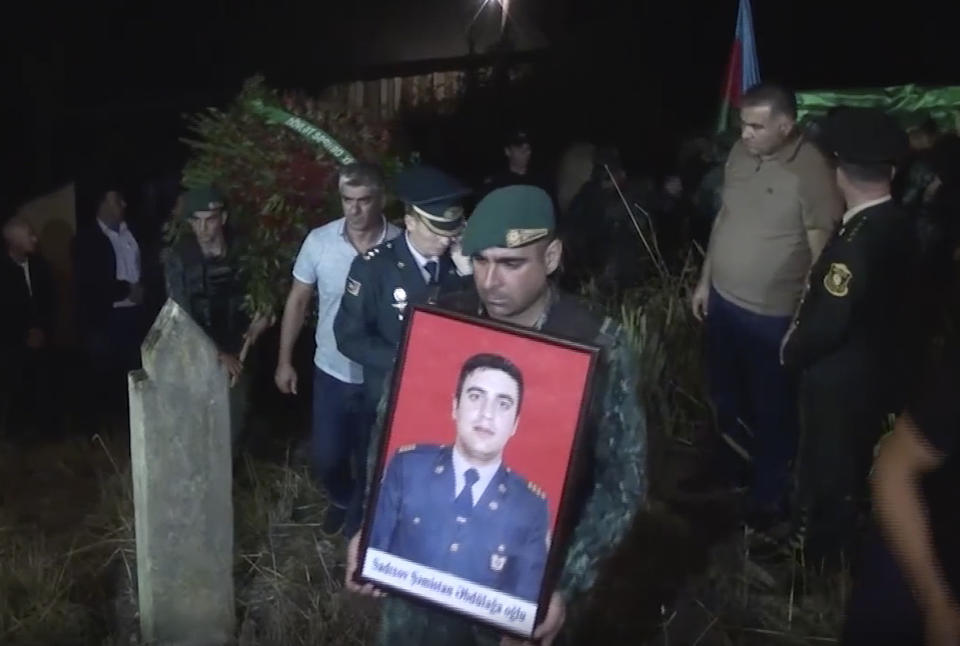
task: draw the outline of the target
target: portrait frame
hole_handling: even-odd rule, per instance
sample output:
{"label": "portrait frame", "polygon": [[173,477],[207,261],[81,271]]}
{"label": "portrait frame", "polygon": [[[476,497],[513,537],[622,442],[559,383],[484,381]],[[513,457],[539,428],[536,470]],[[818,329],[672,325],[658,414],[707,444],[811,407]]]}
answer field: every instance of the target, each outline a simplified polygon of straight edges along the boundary
{"label": "portrait frame", "polygon": [[[429,607],[453,613],[512,636],[531,640],[534,628],[542,621],[561,573],[573,525],[586,495],[587,437],[586,418],[594,393],[600,346],[426,305],[408,308],[407,321],[391,381],[389,398],[360,541],[355,579]],[[463,492],[463,476],[455,480],[454,470],[462,436],[458,430],[461,391],[470,361],[478,357],[501,356],[520,373],[513,432],[501,447],[499,466],[466,519],[456,515],[454,525],[445,505],[457,505],[454,484]],[[449,543],[451,552],[464,545],[461,554],[442,556],[443,562],[457,561],[456,572],[428,563],[433,557],[414,558],[409,555],[432,553],[428,541],[437,541],[435,553],[446,551],[451,532],[460,531],[466,541]],[[437,523],[411,516],[419,503],[422,509],[439,510]],[[521,532],[527,539],[506,544]],[[423,426],[432,434],[419,441]],[[445,398],[441,403],[425,406],[424,402]],[[543,550],[538,537],[545,528]],[[488,540],[487,551],[477,545]]]}

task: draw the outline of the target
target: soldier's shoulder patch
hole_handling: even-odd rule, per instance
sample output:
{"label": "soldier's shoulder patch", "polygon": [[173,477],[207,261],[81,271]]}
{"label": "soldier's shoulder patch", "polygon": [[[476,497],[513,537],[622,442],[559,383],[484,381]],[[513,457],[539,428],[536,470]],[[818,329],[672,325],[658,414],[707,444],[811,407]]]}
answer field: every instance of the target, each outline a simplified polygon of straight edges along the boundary
{"label": "soldier's shoulder patch", "polygon": [[418,444],[408,444],[401,446],[397,449],[397,453],[400,454],[406,453],[416,449]]}
{"label": "soldier's shoulder patch", "polygon": [[531,481],[528,481],[527,484],[528,489],[535,495],[541,499],[545,499],[546,495],[544,491],[535,483]]}
{"label": "soldier's shoulder patch", "polygon": [[346,292],[353,296],[358,296],[361,290],[362,286],[360,282],[351,277],[348,277],[346,287]]}
{"label": "soldier's shoulder patch", "polygon": [[853,276],[851,270],[843,263],[832,263],[823,280],[823,284],[828,293],[836,297],[844,297],[848,295],[849,291],[849,286]]}

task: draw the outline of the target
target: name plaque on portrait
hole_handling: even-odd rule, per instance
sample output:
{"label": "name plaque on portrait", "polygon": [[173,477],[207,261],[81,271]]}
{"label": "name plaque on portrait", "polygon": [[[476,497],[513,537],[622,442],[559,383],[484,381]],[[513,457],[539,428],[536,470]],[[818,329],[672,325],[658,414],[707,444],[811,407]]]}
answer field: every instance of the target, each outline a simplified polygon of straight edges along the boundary
{"label": "name plaque on portrait", "polygon": [[528,640],[545,613],[564,560],[575,500],[581,497],[582,428],[599,351],[597,347],[424,306],[412,307],[394,374],[389,405],[360,544],[357,579],[455,613]]}
{"label": "name plaque on portrait", "polygon": [[381,583],[451,608],[480,620],[497,625],[511,632],[521,632],[528,634],[533,631],[537,608],[535,604],[441,571],[370,548],[364,561],[363,576],[372,581]]}

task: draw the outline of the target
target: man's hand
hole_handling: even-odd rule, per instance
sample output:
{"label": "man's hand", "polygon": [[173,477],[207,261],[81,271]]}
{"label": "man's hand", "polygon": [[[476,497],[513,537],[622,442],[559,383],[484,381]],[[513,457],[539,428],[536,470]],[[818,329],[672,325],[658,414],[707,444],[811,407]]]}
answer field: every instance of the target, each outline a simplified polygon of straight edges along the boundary
{"label": "man's hand", "polygon": [[144,288],[140,282],[130,284],[130,290],[128,295],[128,299],[135,304],[138,305],[142,304],[144,300]]}
{"label": "man's hand", "polygon": [[925,646],[960,646],[960,604],[947,597],[930,605],[924,614],[925,630]]}
{"label": "man's hand", "polygon": [[26,344],[29,349],[37,350],[43,348],[45,344],[45,334],[43,330],[39,328],[32,328],[27,331]]}
{"label": "man's hand", "polygon": [[462,245],[461,238],[458,236],[453,239],[449,248],[450,256],[455,265],[458,272],[461,276],[468,276],[473,274],[472,260],[462,253]]}
{"label": "man's hand", "polygon": [[244,335],[244,339],[248,346],[252,346],[263,333],[276,323],[276,314],[267,314],[262,312],[258,312],[251,323],[247,331]]}
{"label": "man's hand", "polygon": [[[533,634],[533,640],[539,640],[540,646],[551,646],[564,624],[566,616],[566,606],[562,596],[555,591],[551,597],[546,615],[542,623],[537,626]],[[530,645],[534,642],[523,641],[510,637],[502,637],[500,646],[513,646]]]}
{"label": "man's hand", "polygon": [[704,281],[700,281],[694,291],[691,300],[691,305],[694,316],[699,321],[703,321],[708,314],[708,306],[710,291],[710,284]]}
{"label": "man's hand", "polygon": [[359,530],[349,541],[347,547],[347,553],[345,577],[345,586],[347,590],[359,594],[381,598],[387,595],[371,584],[359,584],[354,581],[354,576],[358,567],[358,558],[360,534]]}
{"label": "man's hand", "polygon": [[222,352],[218,353],[218,358],[221,364],[226,368],[231,379],[230,383],[231,387],[235,384],[243,370],[243,365],[239,358],[235,355]]}
{"label": "man's hand", "polygon": [[297,394],[297,373],[291,364],[288,363],[278,364],[275,374],[275,383],[282,394]]}

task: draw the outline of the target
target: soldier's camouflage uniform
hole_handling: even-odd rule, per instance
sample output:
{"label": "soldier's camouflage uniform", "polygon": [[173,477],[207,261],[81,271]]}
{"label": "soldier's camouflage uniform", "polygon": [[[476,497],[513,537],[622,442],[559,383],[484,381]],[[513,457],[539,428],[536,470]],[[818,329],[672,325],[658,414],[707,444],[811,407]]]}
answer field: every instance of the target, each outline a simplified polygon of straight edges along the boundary
{"label": "soldier's camouflage uniform", "polygon": [[[599,345],[602,349],[585,429],[588,434],[588,484],[581,499],[573,502],[577,518],[568,543],[567,553],[557,588],[567,602],[567,629],[574,622],[578,603],[594,583],[601,561],[614,551],[646,500],[646,417],[637,395],[637,359],[619,325],[607,317],[598,316],[577,298],[553,290],[551,304],[535,328],[545,333]],[[452,614],[413,604],[401,598],[389,597],[383,601],[380,644],[422,646],[464,644],[482,646],[498,644],[502,634],[494,629],[480,626]],[[461,313],[484,316],[483,309],[475,289],[441,297],[439,305]],[[370,468],[376,466],[386,405],[384,396],[371,440]]]}

